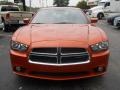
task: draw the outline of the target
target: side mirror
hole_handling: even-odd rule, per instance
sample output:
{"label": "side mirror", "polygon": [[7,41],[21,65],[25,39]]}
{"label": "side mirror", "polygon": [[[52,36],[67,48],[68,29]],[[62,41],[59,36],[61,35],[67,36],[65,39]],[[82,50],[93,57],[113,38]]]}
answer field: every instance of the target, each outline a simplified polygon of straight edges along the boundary
{"label": "side mirror", "polygon": [[98,18],[91,18],[91,23],[95,23],[94,24],[98,22]]}
{"label": "side mirror", "polygon": [[104,6],[105,7],[110,6],[110,2],[106,2]]}
{"label": "side mirror", "polygon": [[23,21],[25,22],[23,23],[27,25],[28,23],[29,25],[30,19],[29,18],[25,18]]}

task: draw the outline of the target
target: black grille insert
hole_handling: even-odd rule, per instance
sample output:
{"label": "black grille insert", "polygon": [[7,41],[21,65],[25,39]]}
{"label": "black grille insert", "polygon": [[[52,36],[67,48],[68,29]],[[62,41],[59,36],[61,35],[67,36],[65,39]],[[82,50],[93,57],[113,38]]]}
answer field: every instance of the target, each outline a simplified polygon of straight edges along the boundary
{"label": "black grille insert", "polygon": [[54,53],[52,54],[57,53],[57,48],[35,48],[31,51],[33,52],[40,53]]}
{"label": "black grille insert", "polygon": [[83,48],[61,48],[61,53],[65,54],[66,53],[80,53],[85,52],[87,51]]}
{"label": "black grille insert", "polygon": [[48,63],[56,63],[57,65],[57,58],[55,57],[46,56],[42,56],[30,55],[30,60],[31,60],[35,62]]}
{"label": "black grille insert", "polygon": [[67,64],[78,63],[85,62],[89,60],[89,55],[87,51],[85,50],[87,49],[81,48],[35,48],[35,50],[34,48],[30,54],[29,59],[34,62],[43,63],[58,64]]}
{"label": "black grille insert", "polygon": [[89,55],[85,55],[81,56],[75,56],[63,57],[61,58],[61,62],[62,64],[71,63],[75,63],[87,61],[89,59],[88,56]]}

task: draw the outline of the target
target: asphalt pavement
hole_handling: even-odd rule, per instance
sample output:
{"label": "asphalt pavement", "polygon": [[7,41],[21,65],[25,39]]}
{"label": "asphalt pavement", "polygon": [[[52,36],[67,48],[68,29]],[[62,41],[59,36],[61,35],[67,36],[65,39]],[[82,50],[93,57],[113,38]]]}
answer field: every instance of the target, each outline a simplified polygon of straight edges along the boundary
{"label": "asphalt pavement", "polygon": [[0,31],[0,90],[120,90],[120,30],[116,29],[113,27],[107,24],[106,21],[99,21],[97,26],[98,26],[104,30],[108,36],[110,41],[110,49],[111,53],[109,61],[108,71],[107,72],[104,76],[100,77],[96,77],[92,78],[78,80],[66,81],[53,81],[43,80],[28,78],[22,77],[22,78],[17,76],[14,74],[13,74],[10,61],[9,54],[9,47],[10,39],[12,35],[12,33],[5,33]]}

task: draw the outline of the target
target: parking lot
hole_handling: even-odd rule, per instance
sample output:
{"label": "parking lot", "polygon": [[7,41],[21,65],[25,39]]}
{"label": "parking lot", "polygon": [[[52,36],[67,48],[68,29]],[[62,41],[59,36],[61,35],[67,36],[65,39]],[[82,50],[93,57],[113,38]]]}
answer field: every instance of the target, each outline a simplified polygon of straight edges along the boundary
{"label": "parking lot", "polygon": [[120,30],[116,29],[113,27],[107,24],[105,20],[101,20],[103,21],[99,21],[97,26],[98,26],[104,30],[108,36],[110,41],[110,47],[111,55],[110,55],[108,71],[103,77],[97,77],[86,79],[79,80],[65,81],[52,81],[42,80],[27,78],[21,78],[17,76],[12,73],[11,65],[9,55],[9,47],[10,39],[12,35],[12,33],[10,33],[0,32],[0,90],[120,90],[120,54]]}

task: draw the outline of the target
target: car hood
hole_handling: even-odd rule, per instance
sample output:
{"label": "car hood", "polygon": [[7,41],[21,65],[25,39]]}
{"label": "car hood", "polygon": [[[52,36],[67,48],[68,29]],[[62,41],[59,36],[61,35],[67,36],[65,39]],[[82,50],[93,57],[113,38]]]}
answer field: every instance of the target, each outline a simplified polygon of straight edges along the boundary
{"label": "car hood", "polygon": [[31,45],[35,46],[35,47],[47,45],[48,46],[58,46],[58,45],[62,47],[63,45],[63,47],[68,46],[72,47],[74,45],[76,47],[82,46],[84,47],[88,47],[88,45],[93,44],[97,42],[103,41],[102,40],[101,33],[102,33],[100,29],[99,31],[99,28],[91,26],[88,24],[81,25],[79,24],[50,24],[48,25],[42,24],[38,25],[30,25],[23,27],[18,30],[17,31],[13,36],[12,39],[13,40],[24,43],[24,44]]}
{"label": "car hood", "polygon": [[64,25],[61,24],[57,25],[32,25],[31,28],[31,38],[32,36],[31,40],[32,42],[47,41],[45,40],[50,41],[63,41],[61,40],[66,41],[78,41],[87,42],[88,38],[88,25]]}
{"label": "car hood", "polygon": [[94,10],[92,11],[96,10],[100,10],[103,9],[103,6],[96,6],[88,10]]}

